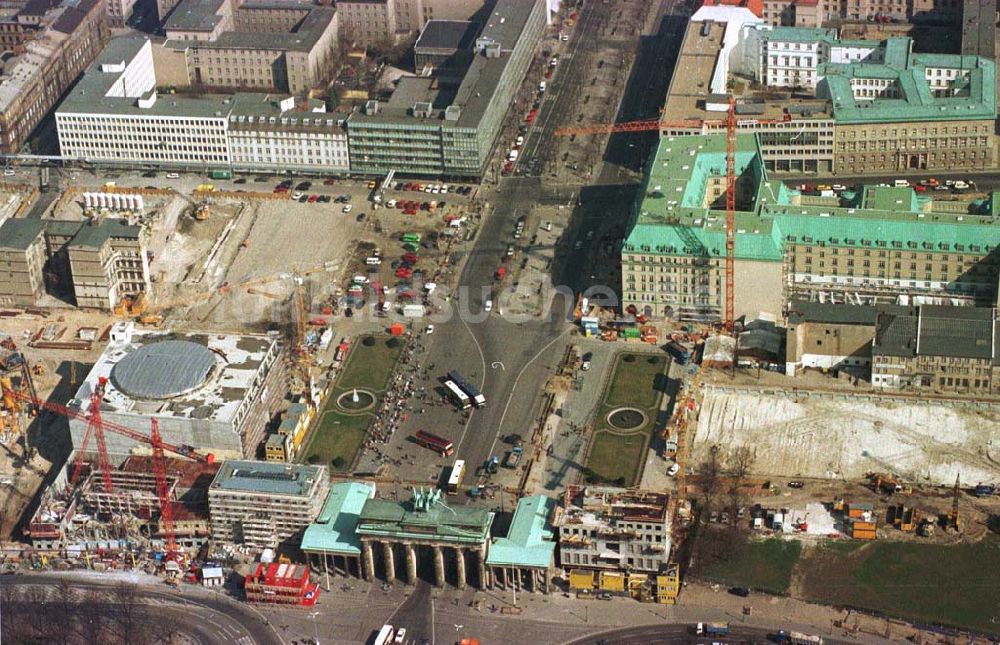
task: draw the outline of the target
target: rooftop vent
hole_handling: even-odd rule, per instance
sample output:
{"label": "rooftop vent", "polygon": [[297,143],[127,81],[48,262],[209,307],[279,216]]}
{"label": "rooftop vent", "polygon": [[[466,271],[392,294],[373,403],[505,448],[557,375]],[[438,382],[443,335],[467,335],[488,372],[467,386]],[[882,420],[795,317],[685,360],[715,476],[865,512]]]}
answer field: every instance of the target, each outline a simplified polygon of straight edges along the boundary
{"label": "rooftop vent", "polygon": [[458,121],[461,116],[461,106],[457,105],[451,105],[446,108],[445,113],[445,120],[450,121]]}
{"label": "rooftop vent", "polygon": [[378,114],[379,108],[379,102],[376,100],[370,100],[365,103],[365,114],[369,115],[373,115]]}
{"label": "rooftop vent", "polygon": [[413,106],[412,111],[414,116],[418,118],[428,118],[431,116],[432,104],[429,102],[416,102]]}

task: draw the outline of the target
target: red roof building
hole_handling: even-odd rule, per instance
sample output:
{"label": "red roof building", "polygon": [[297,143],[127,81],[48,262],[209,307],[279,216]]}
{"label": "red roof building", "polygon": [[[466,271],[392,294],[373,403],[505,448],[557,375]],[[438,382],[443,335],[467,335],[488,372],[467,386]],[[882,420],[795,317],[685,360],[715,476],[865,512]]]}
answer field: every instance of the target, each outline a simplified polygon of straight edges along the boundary
{"label": "red roof building", "polygon": [[294,604],[313,607],[319,595],[319,585],[310,582],[308,568],[303,565],[268,563],[258,563],[255,572],[245,577],[245,592],[249,602],[288,604]]}
{"label": "red roof building", "polygon": [[704,0],[703,6],[722,6],[745,7],[755,15],[762,18],[764,14],[764,0]]}

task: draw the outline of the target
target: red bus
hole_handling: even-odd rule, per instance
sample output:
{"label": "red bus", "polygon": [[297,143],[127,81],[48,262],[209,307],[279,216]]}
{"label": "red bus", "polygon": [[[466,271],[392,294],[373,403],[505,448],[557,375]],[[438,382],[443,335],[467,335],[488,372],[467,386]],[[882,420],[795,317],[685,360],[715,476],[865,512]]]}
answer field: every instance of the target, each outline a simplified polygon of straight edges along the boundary
{"label": "red bus", "polygon": [[454,447],[452,442],[429,432],[422,430],[418,430],[414,436],[414,438],[417,444],[430,449],[438,453],[442,456],[451,456],[454,452]]}

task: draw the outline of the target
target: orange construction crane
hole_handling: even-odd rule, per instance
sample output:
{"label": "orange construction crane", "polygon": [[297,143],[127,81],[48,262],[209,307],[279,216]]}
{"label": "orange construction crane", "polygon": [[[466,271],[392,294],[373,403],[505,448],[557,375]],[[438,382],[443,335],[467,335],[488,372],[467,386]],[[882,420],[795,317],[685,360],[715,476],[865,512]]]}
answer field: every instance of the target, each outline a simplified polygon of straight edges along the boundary
{"label": "orange construction crane", "polygon": [[[558,136],[604,134],[633,132],[656,131],[666,128],[703,128],[707,126],[724,126],[726,130],[726,214],[725,305],[724,325],[727,330],[732,331],[734,323],[735,258],[735,229],[736,185],[735,167],[737,122],[736,115],[736,105],[734,97],[730,96],[726,120],[710,120],[692,119],[673,121],[665,121],[658,119],[634,121],[610,124],[597,124],[582,126],[569,126],[557,129],[554,133]],[[783,119],[754,119],[753,124],[772,124],[791,121],[791,114],[785,114]]]}

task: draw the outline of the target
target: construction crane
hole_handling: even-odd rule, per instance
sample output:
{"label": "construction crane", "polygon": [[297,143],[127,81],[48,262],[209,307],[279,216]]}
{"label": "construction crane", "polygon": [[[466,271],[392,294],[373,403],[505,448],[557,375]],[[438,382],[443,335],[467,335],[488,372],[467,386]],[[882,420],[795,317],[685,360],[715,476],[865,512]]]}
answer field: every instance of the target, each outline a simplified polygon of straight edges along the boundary
{"label": "construction crane", "polygon": [[951,509],[947,519],[947,528],[951,530],[959,531],[961,530],[961,526],[959,514],[959,505],[961,489],[960,486],[960,475],[956,475],[956,479],[953,490],[953,495]]}
{"label": "construction crane", "polygon": [[[184,445],[178,446],[162,441],[156,418],[151,418],[151,431],[149,437],[123,425],[105,421],[101,418],[100,407],[108,380],[101,376],[91,396],[88,414],[59,404],[34,400],[35,406],[71,419],[87,420],[87,428],[76,458],[70,481],[75,486],[79,481],[82,473],[86,449],[92,436],[98,443],[98,466],[104,491],[109,494],[114,492],[104,433],[107,430],[150,446],[152,453],[152,463],[160,509],[160,519],[164,534],[167,559],[176,559],[177,551],[172,508],[166,471],[165,450],[202,463],[214,464],[214,454],[200,454],[191,446]],[[16,397],[27,398],[24,394],[14,393]]]}
{"label": "construction crane", "polygon": [[[710,120],[692,119],[673,121],[665,121],[658,119],[634,121],[610,124],[598,124],[582,126],[569,126],[557,129],[554,133],[558,136],[604,134],[651,131],[659,131],[665,128],[700,128],[704,131],[709,126],[724,126],[726,131],[726,187],[725,298],[723,323],[727,331],[732,331],[734,323],[735,263],[735,232],[736,180],[735,171],[737,123],[735,98],[730,94],[726,120]],[[789,122],[792,116],[786,113],[783,119],[754,119],[753,124],[771,124]]]}

